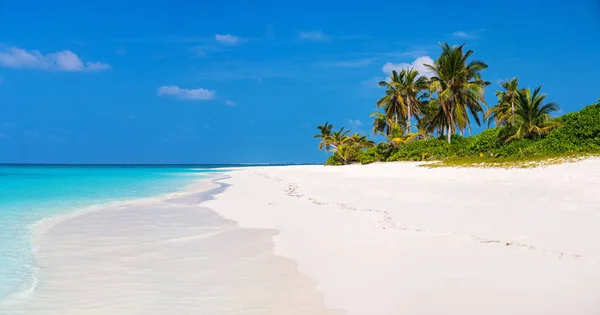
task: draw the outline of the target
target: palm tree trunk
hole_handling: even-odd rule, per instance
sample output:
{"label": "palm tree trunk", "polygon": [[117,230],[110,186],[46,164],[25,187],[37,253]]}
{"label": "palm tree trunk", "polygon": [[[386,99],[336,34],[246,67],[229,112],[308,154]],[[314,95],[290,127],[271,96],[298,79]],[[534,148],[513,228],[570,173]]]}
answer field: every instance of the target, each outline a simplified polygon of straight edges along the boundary
{"label": "palm tree trunk", "polygon": [[452,107],[450,109],[450,113],[448,121],[447,132],[448,130],[447,136],[447,140],[449,144],[451,144],[451,140],[453,121],[453,115],[454,103],[451,103]]}
{"label": "palm tree trunk", "polygon": [[512,116],[511,117],[511,124],[515,125],[514,124],[514,116],[515,114],[514,101],[511,101]]}
{"label": "palm tree trunk", "polygon": [[411,107],[410,98],[407,98],[407,134],[410,134],[411,132]]}

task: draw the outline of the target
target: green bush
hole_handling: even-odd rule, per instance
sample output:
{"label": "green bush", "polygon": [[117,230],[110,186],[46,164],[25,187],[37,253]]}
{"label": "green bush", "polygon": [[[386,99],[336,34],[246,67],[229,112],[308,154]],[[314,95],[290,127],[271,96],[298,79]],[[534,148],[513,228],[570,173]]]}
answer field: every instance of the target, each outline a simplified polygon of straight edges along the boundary
{"label": "green bush", "polygon": [[332,166],[336,166],[343,165],[343,162],[337,154],[333,154],[326,160],[325,165]]}
{"label": "green bush", "polygon": [[379,143],[377,145],[360,152],[358,155],[358,161],[362,164],[368,164],[376,162],[384,161],[388,158],[390,153],[388,152],[387,147],[388,147],[386,143]]}
{"label": "green bush", "polygon": [[564,115],[558,119],[562,124],[562,126],[554,130],[546,137],[540,141],[540,146],[544,147],[544,151],[552,151],[553,153],[584,152],[588,153],[600,151],[600,103],[588,106],[578,112],[570,113]]}
{"label": "green bush", "polygon": [[437,160],[455,157],[475,157],[479,156],[488,158],[503,157],[539,157],[570,153],[600,153],[600,103],[586,107],[581,111],[567,114],[557,119],[562,125],[543,138],[533,139],[522,139],[508,142],[504,141],[515,131],[513,127],[500,127],[488,129],[475,136],[465,138],[454,134],[450,145],[444,137],[419,141],[415,141],[405,144],[390,156],[386,161],[406,161]]}
{"label": "green bush", "polygon": [[[514,128],[509,126],[488,129],[472,137],[453,136],[449,145],[445,137],[435,138],[410,142],[402,145],[394,153],[387,150],[387,144],[381,143],[358,154],[355,161],[365,164],[381,161],[407,161],[440,160],[448,158],[473,157],[494,158],[500,157],[511,158],[541,157],[573,153],[600,153],[600,100],[598,104],[588,106],[578,112],[566,114],[556,119],[561,125],[544,137],[535,139],[522,139],[506,142],[507,138],[515,132]],[[342,165],[341,159],[334,155],[327,160],[326,165]]]}
{"label": "green bush", "polygon": [[481,153],[487,155],[497,153],[498,149],[503,145],[500,135],[504,128],[494,128],[492,129],[488,129],[475,136],[473,136],[471,142],[467,148],[469,155],[478,155]]}

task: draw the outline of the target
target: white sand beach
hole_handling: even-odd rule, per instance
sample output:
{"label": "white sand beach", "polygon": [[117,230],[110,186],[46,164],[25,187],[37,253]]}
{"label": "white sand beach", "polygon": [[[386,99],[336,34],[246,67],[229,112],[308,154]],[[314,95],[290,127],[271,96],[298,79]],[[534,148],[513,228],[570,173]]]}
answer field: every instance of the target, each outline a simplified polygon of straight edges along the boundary
{"label": "white sand beach", "polygon": [[600,314],[600,160],[594,159],[576,163],[528,169],[424,168],[414,163],[402,163],[339,167],[308,166],[249,169],[232,173],[230,179],[223,181],[233,185],[205,205],[244,227],[277,229],[279,233],[275,238],[276,254],[295,259],[301,272],[317,282],[327,307],[344,310],[350,315],[425,314],[486,314],[490,315],[543,314]]}
{"label": "white sand beach", "polygon": [[30,296],[0,309],[1,314],[343,314],[355,315],[420,314],[559,315],[569,314],[600,315],[600,159],[589,159],[581,162],[528,169],[426,168],[414,163],[394,163],[337,167],[309,166],[255,167],[232,170],[217,182],[227,186],[217,187],[212,201],[203,193],[188,194],[141,206],[122,205],[85,214],[54,224],[38,241],[39,284]]}

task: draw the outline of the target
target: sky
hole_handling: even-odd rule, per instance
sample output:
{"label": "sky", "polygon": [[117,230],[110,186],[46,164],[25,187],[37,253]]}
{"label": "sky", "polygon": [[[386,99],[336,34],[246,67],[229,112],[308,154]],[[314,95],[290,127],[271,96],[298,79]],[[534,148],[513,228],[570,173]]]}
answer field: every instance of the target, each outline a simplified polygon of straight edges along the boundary
{"label": "sky", "polygon": [[[276,1],[176,0],[166,1],[108,0],[92,4],[85,1],[0,0],[0,163],[290,163],[324,162],[327,153],[317,150],[316,126],[328,121],[338,128],[343,126],[359,133],[370,133],[375,102],[384,92],[376,86],[391,70],[411,66],[423,70],[422,64],[439,56],[438,42],[464,44],[475,51],[473,58],[489,64],[482,77],[493,84],[486,89],[487,104],[494,106],[500,81],[517,76],[524,87],[542,86],[550,101],[560,103],[562,113],[576,111],[600,99],[600,2],[596,0],[566,1],[387,1]],[[473,134],[482,129],[473,125]]]}

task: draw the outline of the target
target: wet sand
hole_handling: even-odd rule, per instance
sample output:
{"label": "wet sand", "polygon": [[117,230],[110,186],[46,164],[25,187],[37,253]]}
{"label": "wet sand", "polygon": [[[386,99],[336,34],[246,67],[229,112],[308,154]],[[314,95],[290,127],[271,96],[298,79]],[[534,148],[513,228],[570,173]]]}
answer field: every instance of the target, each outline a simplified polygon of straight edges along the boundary
{"label": "wet sand", "polygon": [[342,314],[324,308],[322,298],[315,290],[315,283],[299,273],[295,261],[273,255],[272,237],[276,234],[275,230],[239,228],[234,222],[223,219],[209,209],[198,204],[226,188],[221,185],[211,191],[203,193],[192,193],[153,202],[126,204],[102,209],[63,220],[53,225],[38,239],[36,256],[39,267],[37,287],[30,294],[15,299],[0,307],[0,314],[59,314],[63,315],[122,314],[291,314]]}

